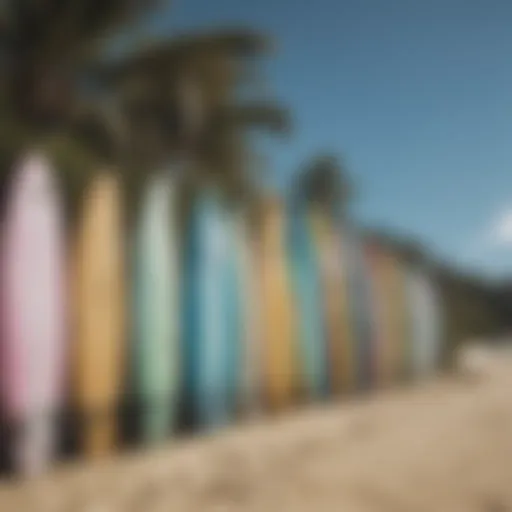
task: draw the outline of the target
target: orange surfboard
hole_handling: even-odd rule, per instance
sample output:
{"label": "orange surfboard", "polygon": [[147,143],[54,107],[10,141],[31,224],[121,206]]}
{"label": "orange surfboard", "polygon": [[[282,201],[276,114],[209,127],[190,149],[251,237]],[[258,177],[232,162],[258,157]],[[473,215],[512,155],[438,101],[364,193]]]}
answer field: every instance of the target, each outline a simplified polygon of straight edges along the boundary
{"label": "orange surfboard", "polygon": [[388,385],[396,381],[401,375],[406,331],[405,322],[404,288],[399,259],[388,248],[381,247],[374,247],[375,265],[374,274],[377,308],[379,313],[378,344],[378,379],[382,385]]}
{"label": "orange surfboard", "polygon": [[366,256],[368,260],[368,267],[370,272],[371,296],[371,310],[374,327],[374,338],[372,341],[373,376],[376,383],[381,386],[388,384],[391,378],[390,371],[391,364],[390,360],[392,343],[392,330],[390,326],[389,297],[389,278],[387,256],[384,250],[378,243],[368,242],[366,245]]}
{"label": "orange surfboard", "polygon": [[121,204],[119,184],[114,175],[104,173],[95,178],[86,196],[76,243],[74,264],[75,278],[75,294],[74,387],[76,402],[83,419],[83,443],[86,453],[92,456],[101,455],[112,450],[116,440],[116,415],[124,376],[125,356],[125,332],[123,246],[121,222]]}

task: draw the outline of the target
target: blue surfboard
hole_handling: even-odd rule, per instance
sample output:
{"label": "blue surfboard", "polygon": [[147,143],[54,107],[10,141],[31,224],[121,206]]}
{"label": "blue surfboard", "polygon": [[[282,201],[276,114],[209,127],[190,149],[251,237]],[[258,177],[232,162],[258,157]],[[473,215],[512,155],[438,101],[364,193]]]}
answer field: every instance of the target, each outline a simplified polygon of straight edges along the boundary
{"label": "blue surfboard", "polygon": [[224,271],[225,277],[225,283],[222,290],[224,303],[224,314],[227,331],[226,346],[226,385],[227,409],[230,416],[234,415],[238,409],[240,392],[240,369],[241,347],[243,332],[245,328],[243,321],[243,282],[241,274],[240,255],[238,251],[236,223],[236,211],[224,211],[222,217],[225,245]]}
{"label": "blue surfboard", "polygon": [[257,246],[249,225],[246,212],[239,210],[233,212],[230,219],[234,243],[233,252],[237,277],[236,282],[236,303],[238,323],[237,338],[237,365],[238,370],[237,397],[238,409],[247,416],[255,416],[261,412],[262,400],[262,337],[261,292],[257,265],[258,261],[256,252]]}
{"label": "blue surfboard", "polygon": [[374,319],[371,304],[371,276],[364,253],[361,238],[355,229],[345,224],[343,229],[344,237],[344,257],[346,261],[349,285],[350,306],[353,329],[353,348],[355,371],[357,378],[357,384],[360,389],[367,389],[372,385],[373,377],[373,368],[375,329]]}
{"label": "blue surfboard", "polygon": [[233,407],[233,382],[236,378],[236,358],[233,347],[238,327],[231,320],[229,306],[235,298],[235,285],[232,266],[229,253],[229,238],[225,220],[225,214],[217,196],[211,192],[204,192],[194,203],[188,225],[185,254],[184,291],[185,303],[184,334],[183,338],[185,358],[185,392],[187,409],[192,413],[193,421],[203,428],[212,428],[223,425],[227,422]]}
{"label": "blue surfboard", "polygon": [[289,206],[288,235],[288,249],[291,272],[294,302],[298,327],[297,332],[297,339],[302,386],[309,397],[313,398],[325,395],[328,386],[326,342],[324,329],[323,306],[319,269],[319,258],[316,252],[306,210],[302,205],[294,203]]}

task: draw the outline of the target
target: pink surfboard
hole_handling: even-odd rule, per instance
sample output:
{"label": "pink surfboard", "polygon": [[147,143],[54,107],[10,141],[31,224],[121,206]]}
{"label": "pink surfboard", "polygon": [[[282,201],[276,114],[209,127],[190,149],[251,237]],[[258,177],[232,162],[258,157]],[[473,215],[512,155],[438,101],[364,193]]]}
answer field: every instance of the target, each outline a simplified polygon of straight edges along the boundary
{"label": "pink surfboard", "polygon": [[3,236],[0,297],[2,326],[0,375],[2,386],[2,404],[7,420],[14,429],[14,437],[11,446],[13,461],[18,471],[25,474],[39,473],[50,462],[54,449],[55,416],[61,405],[64,362],[65,319],[63,230],[61,224],[61,205],[50,167],[46,160],[39,154],[28,154],[17,169],[9,192]]}

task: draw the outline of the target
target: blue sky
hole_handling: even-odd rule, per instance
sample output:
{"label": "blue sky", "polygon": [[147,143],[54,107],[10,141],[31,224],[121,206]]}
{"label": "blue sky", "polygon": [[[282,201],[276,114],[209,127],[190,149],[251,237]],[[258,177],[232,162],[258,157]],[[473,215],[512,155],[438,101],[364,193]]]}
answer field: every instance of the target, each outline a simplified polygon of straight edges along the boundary
{"label": "blue sky", "polygon": [[512,2],[505,0],[318,0],[312,2],[296,0],[175,0],[169,12],[158,18],[154,30],[171,34],[189,29],[239,23],[261,29],[277,39],[278,50],[267,66],[269,83],[274,93],[292,109],[295,125],[293,136],[287,142],[270,144],[269,155],[281,183],[286,183],[304,160],[316,152],[325,149],[343,154],[359,192],[353,213],[364,223],[392,228],[402,233],[416,235],[440,255],[467,267],[496,275],[512,273]]}

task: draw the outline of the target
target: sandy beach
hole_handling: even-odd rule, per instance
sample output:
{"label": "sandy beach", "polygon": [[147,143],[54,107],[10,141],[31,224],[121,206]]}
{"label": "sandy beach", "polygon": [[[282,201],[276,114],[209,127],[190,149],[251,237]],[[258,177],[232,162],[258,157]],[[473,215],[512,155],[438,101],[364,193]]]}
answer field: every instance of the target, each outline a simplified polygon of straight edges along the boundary
{"label": "sandy beach", "polygon": [[504,512],[512,509],[512,358],[496,353],[486,361],[485,371],[477,378],[470,379],[455,375],[439,377],[408,388],[378,392],[358,400],[345,400],[291,412],[280,418],[266,418],[247,424],[240,424],[214,436],[180,441],[139,454],[128,454],[92,464],[81,462],[54,470],[42,478],[28,482],[6,481],[0,485],[0,512],[65,512],[262,511],[423,512]]}

